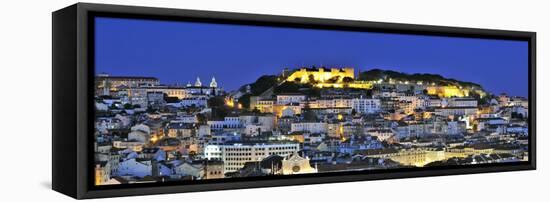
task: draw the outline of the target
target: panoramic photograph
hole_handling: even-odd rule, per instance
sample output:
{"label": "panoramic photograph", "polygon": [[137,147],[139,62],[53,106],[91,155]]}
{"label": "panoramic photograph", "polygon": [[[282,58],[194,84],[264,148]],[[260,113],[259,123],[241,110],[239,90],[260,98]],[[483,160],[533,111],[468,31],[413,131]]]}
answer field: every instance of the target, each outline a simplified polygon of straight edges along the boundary
{"label": "panoramic photograph", "polygon": [[94,90],[95,111],[94,152],[94,182],[96,186],[128,184],[258,177],[344,172],[362,172],[408,168],[455,167],[483,164],[503,164],[529,160],[528,42],[522,41],[313,29],[97,17],[95,21],[94,46],[95,81]]}

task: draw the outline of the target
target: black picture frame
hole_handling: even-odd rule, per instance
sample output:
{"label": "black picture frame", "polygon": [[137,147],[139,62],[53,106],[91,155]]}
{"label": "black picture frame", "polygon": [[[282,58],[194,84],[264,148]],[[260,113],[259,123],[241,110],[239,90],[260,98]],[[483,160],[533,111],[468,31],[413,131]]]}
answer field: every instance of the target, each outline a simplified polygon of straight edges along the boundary
{"label": "black picture frame", "polygon": [[[481,29],[359,21],[234,13],[160,8],[78,3],[52,13],[53,26],[52,83],[53,90],[52,97],[52,189],[77,199],[107,197],[219,190],[326,183],[418,177],[528,170],[536,170],[536,32],[530,32]],[[369,174],[348,172],[297,176],[250,178],[231,180],[222,179],[196,183],[138,184],[110,187],[97,187],[93,185],[93,117],[94,113],[92,88],[94,84],[93,43],[93,16],[105,16],[131,18],[152,19],[270,26],[294,27],[320,29],[361,31],[439,36],[455,36],[473,38],[506,39],[527,41],[529,45],[529,142],[529,161],[525,162],[473,165],[450,167],[409,168],[405,169],[369,171]]]}

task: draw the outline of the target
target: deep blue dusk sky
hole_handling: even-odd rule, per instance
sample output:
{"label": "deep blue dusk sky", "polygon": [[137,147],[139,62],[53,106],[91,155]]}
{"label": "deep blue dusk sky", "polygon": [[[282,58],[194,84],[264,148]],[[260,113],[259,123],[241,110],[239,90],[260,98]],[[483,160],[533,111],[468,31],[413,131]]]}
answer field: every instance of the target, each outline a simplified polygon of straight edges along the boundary
{"label": "deep blue dusk sky", "polygon": [[194,82],[198,75],[206,86],[214,75],[220,86],[227,90],[233,90],[244,84],[254,82],[260,75],[280,73],[284,67],[295,68],[303,65],[346,66],[354,67],[356,72],[376,68],[411,73],[432,73],[460,80],[478,83],[492,93],[498,94],[504,92],[513,95],[528,96],[528,43],[521,41],[491,40],[427,36],[320,30],[213,24],[110,18],[96,18],[95,73],[107,73],[118,76],[154,76],[166,84]]}

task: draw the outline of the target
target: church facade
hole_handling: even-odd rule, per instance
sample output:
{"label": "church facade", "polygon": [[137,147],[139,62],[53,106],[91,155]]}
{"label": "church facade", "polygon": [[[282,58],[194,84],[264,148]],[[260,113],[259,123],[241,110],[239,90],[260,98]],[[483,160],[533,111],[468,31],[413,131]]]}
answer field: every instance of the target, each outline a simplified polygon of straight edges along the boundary
{"label": "church facade", "polygon": [[304,158],[300,156],[296,151],[293,155],[289,155],[289,156],[282,160],[282,166],[281,171],[283,175],[301,174],[316,173],[318,172],[317,168],[312,168],[309,162],[309,158]]}

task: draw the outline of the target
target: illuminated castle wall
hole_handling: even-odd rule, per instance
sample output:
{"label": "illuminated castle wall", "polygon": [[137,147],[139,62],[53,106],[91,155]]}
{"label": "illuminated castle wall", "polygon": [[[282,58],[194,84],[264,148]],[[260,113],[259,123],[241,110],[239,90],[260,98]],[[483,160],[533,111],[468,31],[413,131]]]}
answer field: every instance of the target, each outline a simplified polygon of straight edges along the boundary
{"label": "illuminated castle wall", "polygon": [[469,97],[472,92],[474,92],[478,94],[482,97],[483,97],[487,94],[483,91],[481,90],[471,89],[473,90],[461,88],[456,86],[430,86],[426,88],[427,92],[427,94],[432,95],[436,95],[440,97],[446,97],[444,98],[455,97]]}
{"label": "illuminated castle wall", "polygon": [[[301,83],[313,83],[315,87],[322,88],[351,88],[372,89],[372,82],[360,81],[344,82],[344,78],[347,77],[353,80],[355,79],[354,69],[349,67],[345,68],[333,68],[329,69],[323,68],[316,69],[302,68],[296,71],[289,76],[285,81],[293,82],[297,81]],[[313,77],[314,81],[310,81],[310,77]]]}
{"label": "illuminated castle wall", "polygon": [[354,68],[343,68],[341,69],[337,68],[333,68],[329,69],[323,68],[315,69],[301,68],[301,69],[291,74],[287,79],[287,81],[295,81],[300,78],[300,82],[305,83],[309,82],[310,75],[313,75],[314,79],[319,82],[325,82],[332,78],[339,77],[337,83],[341,83],[344,77],[349,77],[353,79],[355,78],[354,72]]}
{"label": "illuminated castle wall", "polygon": [[461,89],[455,86],[430,86],[426,88],[428,95],[436,95],[440,97],[465,97],[469,96],[469,90],[463,89]]}

